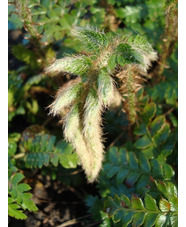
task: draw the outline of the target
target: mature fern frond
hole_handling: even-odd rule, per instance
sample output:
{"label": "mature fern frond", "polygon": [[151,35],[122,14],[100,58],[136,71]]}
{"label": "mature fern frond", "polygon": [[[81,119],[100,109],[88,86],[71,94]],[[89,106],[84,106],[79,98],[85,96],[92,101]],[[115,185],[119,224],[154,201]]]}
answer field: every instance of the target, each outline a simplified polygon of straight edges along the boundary
{"label": "mature fern frond", "polygon": [[[132,187],[136,184],[136,190],[142,193],[148,190],[146,186],[150,184],[152,180],[155,181],[159,181],[164,179],[169,180],[174,176],[174,171],[171,166],[166,163],[162,163],[157,159],[148,159],[145,155],[141,154],[138,158],[133,152],[129,152],[124,148],[117,149],[116,147],[112,147],[107,153],[106,158],[106,164],[103,165],[103,170],[101,173],[101,179],[107,178],[109,179],[113,178],[118,186],[118,184],[125,183],[128,187]],[[112,158],[117,156],[117,160]]]}
{"label": "mature fern frond", "polygon": [[136,93],[139,89],[141,80],[137,73],[143,68],[143,72],[147,70],[151,61],[156,59],[156,53],[148,43],[140,36],[132,39],[119,37],[115,35],[107,36],[105,33],[93,28],[87,27],[75,27],[72,32],[73,36],[81,41],[88,53],[78,56],[66,57],[56,61],[46,69],[46,72],[54,74],[60,72],[74,73],[81,77],[81,82],[62,88],[58,94],[55,101],[51,104],[51,108],[50,112],[55,115],[60,113],[63,108],[69,104],[71,110],[65,118],[64,131],[64,135],[67,141],[71,142],[76,150],[88,178],[89,182],[93,182],[97,177],[101,168],[104,150],[102,142],[101,115],[104,107],[109,107],[115,99],[116,91],[121,93],[123,97],[127,97],[125,103],[125,109],[131,122],[134,123],[136,119],[137,107],[137,103]]}
{"label": "mature fern frond", "polygon": [[152,158],[157,157],[162,163],[162,161],[166,161],[166,159],[172,152],[174,148],[176,141],[174,137],[174,133],[171,133],[170,126],[166,119],[164,115],[160,115],[156,117],[155,118],[157,108],[155,103],[151,102],[150,103],[146,103],[144,108],[143,109],[140,114],[140,127],[136,126],[134,133],[139,137],[135,143],[134,142],[134,147],[141,151],[143,154],[150,158]]}
{"label": "mature fern frond", "polygon": [[37,211],[38,209],[32,200],[31,201],[32,194],[27,192],[32,188],[27,184],[25,183],[21,183],[22,179],[23,181],[24,175],[21,173],[17,172],[17,168],[15,166],[11,166],[9,170],[8,185],[9,183],[8,194],[9,194],[8,201],[8,212],[9,216],[19,219],[25,219],[28,217],[22,212],[25,210],[33,211]]}
{"label": "mature fern frond", "polygon": [[20,209],[21,207],[16,203],[12,197],[8,197],[8,215],[17,219],[21,219],[22,220],[27,218],[27,216],[22,212],[24,211]]}
{"label": "mature fern frond", "polygon": [[161,198],[159,202],[159,208],[155,199],[151,195],[147,194],[146,195],[143,202],[137,195],[132,195],[131,200],[126,196],[122,194],[119,198],[116,194],[113,198],[109,196],[104,205],[105,210],[112,219],[116,223],[120,221],[123,226],[127,227],[131,222],[133,226],[140,226],[142,225],[150,227],[155,226],[170,226],[177,227],[178,223],[178,199],[175,194],[170,200],[166,200],[165,198]]}
{"label": "mature fern frond", "polygon": [[73,147],[68,144],[64,141],[59,141],[56,145],[55,143],[56,139],[55,136],[47,135],[49,134],[45,134],[43,135],[39,135],[35,137],[31,140],[25,141],[22,142],[22,151],[25,152],[24,160],[27,167],[30,168],[41,168],[44,166],[48,166],[51,164],[57,167],[59,162],[64,168],[76,168],[78,163],[78,161],[77,154],[73,152]]}

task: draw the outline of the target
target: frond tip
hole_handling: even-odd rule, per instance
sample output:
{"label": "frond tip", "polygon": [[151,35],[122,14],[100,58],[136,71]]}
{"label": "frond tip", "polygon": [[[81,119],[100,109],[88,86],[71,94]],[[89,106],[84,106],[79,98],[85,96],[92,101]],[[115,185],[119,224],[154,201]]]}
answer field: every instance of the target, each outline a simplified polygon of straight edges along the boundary
{"label": "frond tip", "polygon": [[53,103],[49,106],[50,108],[50,114],[53,114],[54,116],[58,114],[60,114],[61,110],[66,107],[70,105],[71,103],[75,101],[79,93],[82,88],[82,83],[75,83],[65,88],[60,90],[58,95]]}
{"label": "frond tip", "polygon": [[56,74],[60,72],[65,72],[75,74],[77,75],[86,73],[91,67],[92,63],[89,57],[88,57],[84,55],[76,55],[78,56],[66,57],[65,57],[61,59],[55,61],[52,65],[45,69],[45,72],[51,74]]}
{"label": "frond tip", "polygon": [[68,107],[69,111],[64,118],[64,136],[66,140],[72,144],[80,160],[82,166],[87,176],[88,182],[94,182],[97,178],[102,167],[102,163],[104,156],[104,149],[101,124],[101,114],[104,109],[110,107],[117,98],[119,102],[124,101],[124,109],[128,116],[129,121],[133,123],[137,120],[137,100],[136,93],[139,89],[143,80],[139,75],[142,71],[146,73],[152,61],[156,60],[157,55],[150,44],[141,36],[123,38],[112,34],[108,36],[103,32],[91,27],[74,27],[72,31],[72,35],[81,41],[88,53],[78,55],[65,57],[56,61],[46,69],[46,72],[54,75],[60,72],[79,75],[78,79],[60,89],[54,101],[50,106],[50,113],[54,115],[62,115],[63,109]]}
{"label": "frond tip", "polygon": [[72,36],[79,40],[83,43],[85,48],[89,51],[97,51],[101,48],[105,47],[108,43],[108,39],[106,35],[103,31],[100,31],[100,30],[93,27],[88,26],[86,27],[74,27],[71,32]]}

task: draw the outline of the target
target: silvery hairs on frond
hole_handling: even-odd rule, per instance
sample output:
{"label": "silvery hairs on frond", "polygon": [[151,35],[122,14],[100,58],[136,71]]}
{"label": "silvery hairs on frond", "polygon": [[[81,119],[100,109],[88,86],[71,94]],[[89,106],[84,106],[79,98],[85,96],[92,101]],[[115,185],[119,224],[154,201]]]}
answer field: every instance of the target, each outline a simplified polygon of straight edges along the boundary
{"label": "silvery hairs on frond", "polygon": [[90,67],[91,67],[92,63],[89,57],[88,57],[84,55],[76,55],[72,56],[67,56],[61,59],[55,61],[52,65],[45,69],[45,72],[48,73],[55,75],[57,73],[62,72],[73,73],[79,75],[86,73]]}
{"label": "silvery hairs on frond", "polygon": [[97,179],[101,170],[104,157],[104,149],[102,128],[101,126],[102,122],[101,115],[105,108],[109,108],[117,100],[118,103],[124,102],[123,109],[126,113],[130,122],[134,124],[137,118],[138,104],[136,93],[140,88],[143,80],[140,74],[142,72],[146,74],[150,66],[152,61],[156,60],[157,54],[149,43],[142,36],[118,36],[114,33],[110,34],[106,34],[98,29],[90,26],[85,27],[74,27],[71,32],[75,39],[80,40],[86,53],[77,55],[67,56],[61,59],[56,60],[53,64],[46,69],[46,73],[52,74],[54,76],[60,72],[72,74],[76,74],[80,79],[68,84],[59,90],[55,99],[50,106],[50,113],[54,115],[60,115],[64,108],[68,107],[69,111],[63,116],[64,138],[72,144],[78,155],[79,159],[87,177],[88,182],[92,183]]}
{"label": "silvery hairs on frond", "polygon": [[88,26],[84,27],[74,27],[71,31],[72,36],[81,41],[86,49],[89,51],[98,51],[100,48],[105,47],[108,45],[108,38],[104,32],[99,30],[99,29],[94,27]]}

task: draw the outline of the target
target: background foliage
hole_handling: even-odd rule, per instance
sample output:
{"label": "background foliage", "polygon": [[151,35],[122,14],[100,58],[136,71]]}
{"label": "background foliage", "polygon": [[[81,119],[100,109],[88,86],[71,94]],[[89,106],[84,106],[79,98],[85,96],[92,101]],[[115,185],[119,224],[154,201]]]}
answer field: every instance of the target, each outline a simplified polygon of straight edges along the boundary
{"label": "background foliage", "polygon": [[[24,0],[15,1],[11,0],[9,4],[9,74],[8,97],[9,129],[8,149],[9,163],[9,216],[18,219],[25,219],[30,216],[32,212],[37,212],[42,209],[42,205],[36,206],[31,199],[37,180],[37,175],[50,176],[50,182],[60,181],[63,188],[72,188],[78,194],[79,188],[83,188],[81,203],[86,204],[91,215],[78,221],[79,226],[85,226],[91,223],[100,226],[177,226],[177,129],[178,125],[177,116],[178,101],[177,82],[177,0],[149,0],[145,1],[131,0],[126,1],[118,0],[92,0],[88,1],[80,0],[32,0],[28,1]],[[105,146],[106,151],[103,169],[97,182],[88,188],[85,177],[78,164],[78,159],[71,146],[64,141],[60,125],[57,118],[51,118],[46,107],[50,104],[57,89],[70,79],[68,75],[54,79],[47,77],[44,73],[44,69],[56,59],[66,55],[84,51],[79,42],[71,38],[70,31],[74,25],[83,26],[88,24],[103,29],[107,32],[113,31],[119,34],[126,34],[130,33],[143,35],[153,46],[157,50],[159,57],[150,70],[148,79],[144,82],[143,87],[138,93],[138,99],[140,103],[140,109],[138,117],[138,124],[131,125],[121,107],[113,107],[104,114],[104,124],[103,129],[106,136]],[[61,223],[58,219],[53,225],[49,222],[44,226],[56,226]],[[84,215],[88,213],[84,207]]]}

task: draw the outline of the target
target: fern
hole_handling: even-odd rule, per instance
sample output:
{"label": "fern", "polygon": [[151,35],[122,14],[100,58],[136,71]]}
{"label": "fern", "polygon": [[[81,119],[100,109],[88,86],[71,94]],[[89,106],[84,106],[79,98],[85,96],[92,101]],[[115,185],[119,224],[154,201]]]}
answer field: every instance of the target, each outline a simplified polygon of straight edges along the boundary
{"label": "fern", "polygon": [[8,215],[17,219],[26,219],[27,217],[20,208],[21,208],[18,204],[14,202],[13,198],[9,197],[8,198]]}
{"label": "fern", "polygon": [[21,136],[19,133],[11,133],[13,134],[9,134],[8,143],[8,154],[9,156],[13,156],[16,152],[17,148],[17,143],[19,140]]}
{"label": "fern", "polygon": [[119,16],[121,18],[125,18],[126,22],[129,23],[136,23],[140,18],[141,20],[141,16],[140,13],[142,9],[143,8],[139,5],[140,6],[127,6],[124,8],[117,9],[116,12],[117,16]]}
{"label": "fern", "polygon": [[[91,208],[89,210],[97,221],[103,221],[100,226],[104,226],[105,222],[109,226],[131,226],[177,226],[177,200],[178,202],[177,193],[177,189],[174,183],[173,184],[174,171],[171,166],[161,160],[161,162],[155,158],[149,159],[142,153],[138,154],[134,154],[133,152],[129,152],[124,148],[117,149],[116,147],[111,147],[107,153],[105,161],[103,164],[103,169],[100,175],[98,188],[100,197],[92,197],[88,196],[86,199],[87,205]],[[108,214],[107,218],[104,214],[104,212]]]}
{"label": "fern", "polygon": [[[177,226],[178,216],[178,199],[177,190],[176,186],[172,183],[168,182],[167,183],[159,182],[157,185],[158,192],[156,195],[151,189],[143,195],[140,195],[134,191],[121,187],[119,192],[119,185],[110,180],[105,183],[107,194],[102,189],[99,184],[100,191],[99,192],[101,197],[88,195],[86,198],[86,203],[89,208],[89,212],[93,215],[94,219],[101,222],[100,226],[118,226],[116,227],[126,226]],[[115,185],[118,185],[118,190],[108,194],[108,190]],[[110,184],[113,183],[113,185]],[[125,192],[128,191],[128,193]]]}
{"label": "fern", "polygon": [[148,102],[146,102],[140,115],[140,126],[136,126],[134,132],[138,137],[138,138],[134,144],[134,148],[136,148],[139,150],[145,155],[150,158],[157,157],[160,162],[164,160],[164,162],[167,158],[172,152],[176,142],[174,138],[174,132],[171,132],[169,123],[167,122],[165,117],[164,115],[160,115],[155,117],[157,110],[156,104],[152,102],[146,103]]}
{"label": "fern", "polygon": [[32,188],[26,183],[20,183],[24,178],[23,174],[17,171],[17,169],[13,163],[20,159],[24,162],[26,168],[41,168],[45,166],[49,166],[51,164],[56,167],[60,164],[65,168],[76,168],[78,163],[78,159],[76,153],[73,152],[73,148],[64,141],[60,141],[55,144],[56,138],[57,137],[46,134],[42,135],[36,135],[30,137],[29,134],[22,139],[19,147],[22,153],[16,154],[17,147],[17,143],[20,138],[20,134],[14,133],[15,134],[10,134],[9,139],[9,188],[8,192],[9,196],[8,200],[9,204],[9,216],[13,217],[17,219],[26,219],[27,217],[24,213],[25,210],[33,211],[37,211],[37,208],[31,199],[32,194],[27,192]]}
{"label": "fern", "polygon": [[[56,61],[46,69],[46,72],[53,74],[60,71],[63,72],[74,73],[81,77],[81,82],[67,86],[59,92],[55,100],[50,107],[50,113],[59,115],[64,108],[71,105],[69,114],[65,117],[64,132],[66,140],[72,143],[81,161],[82,166],[86,173],[89,182],[93,182],[97,177],[101,168],[101,164],[103,159],[104,148],[102,143],[101,116],[104,107],[109,107],[114,100],[115,94],[120,92],[127,97],[126,103],[130,103],[127,109],[130,121],[134,122],[136,117],[136,99],[135,97],[136,87],[135,83],[137,70],[146,72],[150,65],[150,62],[156,59],[156,55],[151,46],[147,41],[139,36],[135,37],[118,37],[114,35],[107,36],[105,33],[90,27],[74,27],[72,34],[83,43],[85,48],[88,52],[84,55],[78,56],[66,57]],[[125,80],[126,74],[130,74],[130,78]],[[115,81],[120,80],[117,86]],[[124,87],[130,88],[125,89]]]}
{"label": "fern", "polygon": [[9,170],[9,174],[8,185],[9,183],[8,192],[9,195],[8,200],[8,214],[12,217],[16,218],[17,219],[25,219],[28,217],[22,212],[26,210],[33,211],[37,211],[38,209],[32,200],[31,201],[32,194],[27,192],[32,188],[28,185],[29,184],[23,183],[20,182],[24,179],[24,175],[21,173],[17,172],[17,168],[14,166],[9,164],[10,169]]}
{"label": "fern", "polygon": [[34,69],[38,67],[38,64],[37,59],[34,52],[33,52],[22,45],[20,44],[16,45],[12,47],[12,52],[15,57],[19,60],[24,62],[34,68]]}
{"label": "fern", "polygon": [[177,227],[178,223],[178,206],[177,197],[175,194],[169,201],[162,197],[159,202],[159,206],[157,206],[156,200],[148,194],[145,195],[144,201],[136,195],[132,195],[131,199],[124,195],[112,197],[108,197],[104,204],[105,210],[108,214],[113,219],[115,223],[120,222],[121,226],[128,226],[131,222],[132,225],[137,227],[142,225],[147,227],[156,226],[170,226]]}
{"label": "fern", "polygon": [[[92,216],[97,221],[79,219],[82,224],[111,227],[130,226],[177,226],[177,163],[177,97],[177,0],[165,0],[159,1],[151,0],[145,1],[131,0],[127,1],[105,0],[78,1],[62,0],[51,1],[47,0],[9,0],[9,27],[11,52],[10,59],[10,68],[14,70],[9,72],[8,102],[9,124],[8,156],[9,160],[9,179],[8,210],[11,217],[19,219],[26,219],[28,215],[37,216],[28,213],[37,210],[31,199],[31,189],[24,177],[25,168],[28,173],[34,169],[44,176],[49,176],[52,181],[56,178],[62,182],[62,190],[71,185],[75,193],[85,186],[78,171],[70,170],[81,164],[89,182],[94,182],[97,178],[96,191],[96,196],[86,195],[86,203]],[[45,119],[44,108],[50,101],[43,96],[42,92],[51,93],[61,82],[65,85],[59,89],[53,101],[49,107],[49,114],[58,115],[63,125],[64,139],[72,145],[68,145],[64,140],[57,141],[56,136],[48,135],[51,131],[60,137],[60,128],[55,128],[55,121],[50,118]],[[157,59],[157,54],[148,42],[152,42],[158,52],[159,58],[158,63],[153,64],[153,68],[149,71],[152,62]],[[41,73],[47,66],[46,72],[52,76],[66,76],[52,80]],[[109,122],[102,131],[102,116]],[[15,58],[22,62],[21,66],[15,64]],[[132,31],[140,35],[125,35]],[[53,220],[53,225],[59,225],[59,220]],[[104,113],[108,108],[113,108],[112,112]],[[105,30],[105,32],[93,27],[93,25]],[[91,193],[88,187],[84,187],[86,192]],[[55,51],[58,58],[64,57],[55,61]],[[145,93],[142,87],[145,81]],[[47,132],[41,125],[47,126]],[[48,225],[41,220],[41,225]],[[63,83],[70,78],[70,82]],[[40,211],[45,207],[43,203]],[[11,222],[17,221],[10,218]]]}
{"label": "fern", "polygon": [[91,66],[92,63],[90,58],[86,56],[80,55],[72,57],[66,57],[62,59],[56,60],[47,70],[50,72],[55,73],[64,72],[78,74],[82,74],[87,73],[87,72]]}
{"label": "fern", "polygon": [[107,46],[108,44],[108,38],[104,32],[100,32],[99,30],[92,27],[86,27],[88,28],[80,27],[76,27],[71,31],[72,35],[82,42],[84,43],[85,47],[88,51],[98,51],[102,49],[102,48]]}
{"label": "fern", "polygon": [[[29,89],[34,85],[38,85],[40,83],[44,81],[44,75],[42,74],[36,75],[31,78],[30,78],[25,82],[23,78],[22,79],[21,74],[17,75],[15,71],[10,71],[9,74],[8,84],[9,102],[9,121],[10,121],[17,115],[22,115],[26,113],[28,114],[31,112],[32,114],[36,114],[39,110],[39,106],[37,100],[33,96],[30,91]],[[22,72],[22,69],[19,71]]]}
{"label": "fern", "polygon": [[78,163],[78,159],[76,154],[74,153],[73,152],[73,148],[69,145],[66,144],[65,141],[59,141],[56,145],[55,143],[56,137],[54,136],[49,135],[45,134],[46,135],[38,135],[32,139],[27,140],[23,142],[22,142],[21,146],[22,152],[24,152],[25,153],[24,158],[25,163],[28,168],[41,168],[44,166],[49,166],[50,163],[56,167],[59,163],[65,168],[76,168]]}
{"label": "fern", "polygon": [[[134,185],[140,178],[140,187],[142,186],[141,184],[143,181],[144,186],[147,184],[151,177],[155,178],[160,180],[163,179],[167,180],[172,178],[174,176],[174,172],[170,165],[163,163],[164,164],[160,163],[161,162],[156,159],[148,159],[145,155],[141,154],[140,154],[138,158],[133,152],[129,152],[124,148],[117,149],[116,147],[111,147],[107,153],[104,166],[102,173],[102,174],[107,176],[107,178],[111,178],[115,176],[117,184],[119,184],[125,181],[128,186],[130,187]],[[168,171],[170,175],[166,175],[167,173],[166,169],[170,169],[170,172]],[[117,174],[116,176],[114,175]]]}

